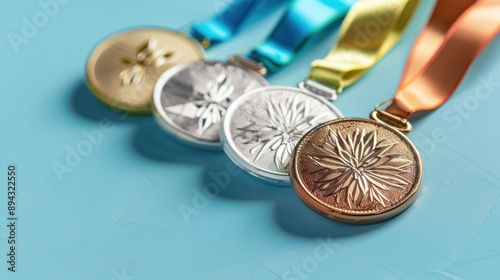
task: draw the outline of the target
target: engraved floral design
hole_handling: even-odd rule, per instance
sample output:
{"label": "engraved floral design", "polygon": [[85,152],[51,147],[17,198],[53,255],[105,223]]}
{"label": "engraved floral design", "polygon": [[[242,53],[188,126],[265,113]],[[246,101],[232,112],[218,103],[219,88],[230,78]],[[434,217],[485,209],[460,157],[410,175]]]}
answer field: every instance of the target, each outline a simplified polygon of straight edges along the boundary
{"label": "engraved floral design", "polygon": [[214,125],[220,123],[223,115],[226,111],[235,88],[231,81],[227,72],[218,70],[220,73],[215,79],[207,76],[206,73],[194,71],[189,74],[189,82],[192,83],[192,93],[188,100],[184,103],[174,105],[165,107],[165,111],[187,118],[198,120],[198,133],[201,135],[209,128]]}
{"label": "engraved floral design", "polygon": [[225,113],[230,101],[229,98],[234,91],[234,87],[230,82],[226,73],[222,72],[215,80],[210,80],[207,84],[205,91],[195,91],[195,95],[200,99],[192,102],[197,108],[195,115],[199,119],[198,123],[200,132],[203,132],[211,126],[220,122],[223,114]]}
{"label": "engraved floral design", "polygon": [[410,182],[402,175],[410,171],[408,167],[413,163],[404,156],[393,151],[393,147],[398,143],[389,143],[384,139],[379,138],[376,130],[368,132],[357,129],[351,134],[343,134],[339,131],[330,130],[326,140],[321,144],[312,144],[320,153],[316,155],[309,155],[315,165],[322,168],[312,173],[319,176],[315,182],[326,197],[345,191],[348,205],[352,208],[359,207],[365,201],[377,203],[385,207],[389,200],[385,194],[393,189],[403,189]]}
{"label": "engraved floral design", "polygon": [[321,119],[328,114],[327,112],[317,115],[311,112],[310,100],[305,100],[299,95],[295,95],[287,98],[265,97],[260,103],[245,110],[244,112],[250,124],[238,128],[239,133],[235,136],[243,138],[243,144],[255,146],[250,149],[250,154],[255,155],[254,162],[274,152],[274,163],[277,170],[284,172],[288,170],[288,165],[292,152],[298,141],[304,134],[314,127],[319,124]]}
{"label": "engraved floral design", "polygon": [[172,62],[175,58],[175,52],[158,47],[158,39],[152,36],[148,41],[139,48],[134,58],[130,59],[123,59],[123,63],[129,66],[125,70],[121,71],[119,75],[123,85],[128,86],[132,85],[136,86],[140,84],[146,76],[146,71],[149,69],[155,69]]}

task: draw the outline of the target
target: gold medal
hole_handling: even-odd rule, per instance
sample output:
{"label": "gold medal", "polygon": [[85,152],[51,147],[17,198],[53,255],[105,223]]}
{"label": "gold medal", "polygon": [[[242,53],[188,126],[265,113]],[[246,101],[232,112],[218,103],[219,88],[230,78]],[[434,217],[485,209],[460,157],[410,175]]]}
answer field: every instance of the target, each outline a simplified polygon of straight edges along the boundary
{"label": "gold medal", "polygon": [[87,82],[90,89],[98,99],[114,108],[134,113],[151,113],[152,96],[154,85],[161,74],[173,65],[185,62],[201,60],[205,58],[205,52],[198,42],[180,33],[168,30],[158,29],[144,29],[123,32],[106,40],[97,46],[89,58],[87,66]]}
{"label": "gold medal", "polygon": [[328,122],[317,127],[305,135],[297,145],[291,166],[291,176],[295,190],[301,199],[316,212],[336,221],[359,224],[373,223],[388,219],[402,212],[414,202],[422,181],[423,171],[420,156],[413,144],[400,132],[388,126],[372,120],[346,118]]}

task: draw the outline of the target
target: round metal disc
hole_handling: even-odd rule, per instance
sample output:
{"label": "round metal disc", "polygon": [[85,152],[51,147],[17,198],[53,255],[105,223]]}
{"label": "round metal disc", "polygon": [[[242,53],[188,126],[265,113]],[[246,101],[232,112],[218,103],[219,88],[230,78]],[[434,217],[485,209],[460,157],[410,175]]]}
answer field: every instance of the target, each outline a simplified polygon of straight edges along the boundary
{"label": "round metal disc", "polygon": [[109,38],[96,47],[89,58],[87,65],[87,82],[90,89],[98,99],[115,108],[134,113],[150,113],[152,96],[154,85],[159,76],[166,70],[172,66],[184,62],[201,60],[205,58],[204,50],[198,42],[180,33],[172,31],[159,29],[139,29],[120,33]]}
{"label": "round metal disc", "polygon": [[229,108],[224,119],[222,133],[225,152],[238,166],[255,176],[273,183],[283,185],[289,185],[288,163],[293,150],[300,138],[311,129],[324,122],[342,117],[341,113],[331,104],[320,96],[308,93],[293,87],[279,87],[273,86],[258,89],[248,92],[233,102]]}
{"label": "round metal disc", "polygon": [[351,118],[346,118],[328,122],[317,127],[308,133],[300,140],[292,157],[291,168],[291,178],[295,191],[305,204],[318,213],[330,219],[346,223],[361,224],[381,222],[397,215],[409,207],[417,197],[423,175],[422,163],[418,151],[406,136],[385,124],[370,120]]}
{"label": "round metal disc", "polygon": [[156,120],[166,132],[184,143],[201,149],[218,150],[222,148],[220,137],[220,123],[230,103],[235,99],[247,91],[269,85],[267,81],[261,76],[250,70],[222,62],[213,62],[201,61],[178,65],[171,68],[160,77],[155,87],[153,100]]}

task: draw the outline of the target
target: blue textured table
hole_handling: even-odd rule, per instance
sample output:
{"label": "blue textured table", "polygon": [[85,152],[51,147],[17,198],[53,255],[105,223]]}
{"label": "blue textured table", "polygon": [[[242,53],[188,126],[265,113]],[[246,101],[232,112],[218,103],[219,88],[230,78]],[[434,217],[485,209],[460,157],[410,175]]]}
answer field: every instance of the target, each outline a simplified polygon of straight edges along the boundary
{"label": "blue textured table", "polygon": [[[500,38],[496,38],[472,66],[460,87],[446,105],[413,121],[415,129],[409,136],[422,152],[425,169],[422,191],[414,205],[400,216],[384,223],[367,226],[353,226],[336,223],[320,217],[304,206],[290,187],[277,187],[255,180],[230,164],[225,154],[198,151],[179,144],[166,136],[149,117],[126,116],[109,110],[91,95],[84,84],[84,72],[87,55],[100,40],[121,29],[139,26],[163,26],[180,29],[192,21],[209,17],[227,0],[170,1],[62,1],[47,17],[37,1],[11,1],[2,4],[0,52],[2,59],[0,88],[2,97],[0,151],[0,278],[7,279],[281,279],[498,279],[500,275],[500,191],[498,110],[500,101]],[[411,45],[428,18],[434,1],[423,1],[403,38],[393,51],[356,84],[345,91],[336,103],[346,116],[366,117],[375,104],[392,96],[397,86]],[[308,74],[308,63],[327,54],[337,34],[333,32],[301,56],[294,65],[285,69],[270,79],[273,85],[294,85]],[[8,272],[7,167],[11,163],[18,168],[16,256],[16,273]],[[230,54],[245,51],[265,36],[279,15],[275,13],[239,35],[234,41],[208,50],[210,58],[224,59]],[[58,175],[53,168],[58,163],[66,165],[65,173]],[[24,28],[26,21],[38,20],[36,30]],[[71,154],[78,149],[86,152],[81,157]]]}

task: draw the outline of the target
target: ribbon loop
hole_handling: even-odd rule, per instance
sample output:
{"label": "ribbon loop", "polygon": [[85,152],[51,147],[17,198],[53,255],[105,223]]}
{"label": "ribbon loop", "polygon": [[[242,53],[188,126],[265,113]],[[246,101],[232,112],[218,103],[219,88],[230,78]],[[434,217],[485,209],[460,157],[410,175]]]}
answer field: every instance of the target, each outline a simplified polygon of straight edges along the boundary
{"label": "ribbon loop", "polygon": [[[228,41],[250,17],[263,11],[268,12],[290,0],[235,0],[213,17],[205,21],[194,24],[191,28],[190,35],[199,41],[205,48],[223,42]],[[214,1],[215,4],[223,0]]]}
{"label": "ribbon loop", "polygon": [[[393,102],[384,110],[389,113],[405,119],[417,111],[434,109],[440,106],[448,99],[458,86],[470,65],[486,46],[497,34],[500,30],[500,0],[465,1],[456,6],[458,1],[450,0],[440,0],[437,5],[432,17],[416,44],[411,53],[402,82],[395,95]],[[425,49],[429,46],[430,50]]]}
{"label": "ribbon loop", "polygon": [[295,57],[309,42],[316,35],[336,21],[344,17],[352,5],[357,0],[295,0],[289,7],[287,11],[270,35],[265,41],[249,52],[245,56],[252,60],[263,63],[269,72],[274,72],[280,68],[291,63]]}
{"label": "ribbon loop", "polygon": [[361,0],[353,6],[351,10],[346,17],[342,25],[338,42],[330,52],[327,57],[313,62],[309,78],[316,81],[336,86],[342,85],[349,86],[359,79],[362,75],[382,58],[399,40],[404,29],[409,21],[419,2],[414,0],[393,0],[383,1]]}

